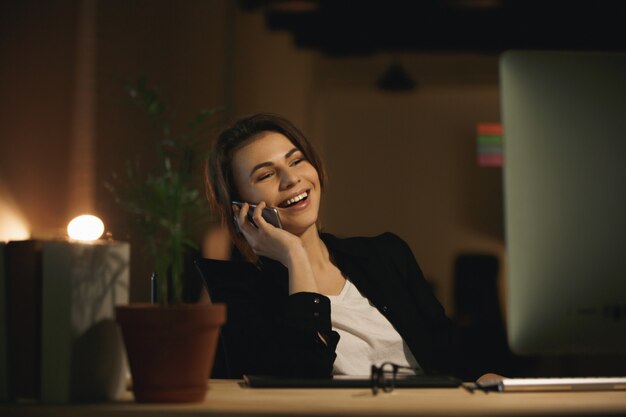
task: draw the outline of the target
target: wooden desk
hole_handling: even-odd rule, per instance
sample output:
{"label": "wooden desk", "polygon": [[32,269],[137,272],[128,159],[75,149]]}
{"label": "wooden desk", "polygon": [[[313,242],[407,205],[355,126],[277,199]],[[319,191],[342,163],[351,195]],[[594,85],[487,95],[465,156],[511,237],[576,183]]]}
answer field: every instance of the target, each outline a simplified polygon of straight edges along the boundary
{"label": "wooden desk", "polygon": [[115,403],[88,405],[22,405],[0,404],[0,415],[15,417],[61,416],[65,417],[84,416],[104,417],[113,416],[303,416],[508,416],[586,415],[590,416],[613,415],[626,416],[626,392],[496,393],[470,393],[463,389],[397,389],[392,393],[373,396],[367,389],[253,389],[241,387],[237,381],[212,380],[206,399],[202,404],[138,404],[133,402],[130,393],[125,399]]}

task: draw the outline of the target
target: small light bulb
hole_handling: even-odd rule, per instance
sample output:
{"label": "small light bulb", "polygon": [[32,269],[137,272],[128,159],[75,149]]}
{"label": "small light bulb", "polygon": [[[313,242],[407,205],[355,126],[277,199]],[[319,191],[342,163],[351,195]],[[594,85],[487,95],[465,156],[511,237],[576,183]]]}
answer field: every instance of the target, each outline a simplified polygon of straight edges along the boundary
{"label": "small light bulb", "polygon": [[104,231],[104,224],[99,218],[92,215],[82,215],[75,218],[69,223],[67,228],[68,236],[72,239],[84,241],[93,241],[99,239],[102,235]]}

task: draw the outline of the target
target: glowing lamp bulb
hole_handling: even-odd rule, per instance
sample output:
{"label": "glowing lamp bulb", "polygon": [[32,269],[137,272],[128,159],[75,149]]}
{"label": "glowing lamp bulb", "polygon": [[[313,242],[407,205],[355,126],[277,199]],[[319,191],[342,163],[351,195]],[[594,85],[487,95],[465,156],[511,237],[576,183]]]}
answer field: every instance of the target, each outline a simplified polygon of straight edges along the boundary
{"label": "glowing lamp bulb", "polygon": [[75,218],[68,224],[67,229],[68,234],[71,239],[86,241],[93,241],[98,239],[104,233],[104,224],[99,218],[92,215],[82,215]]}

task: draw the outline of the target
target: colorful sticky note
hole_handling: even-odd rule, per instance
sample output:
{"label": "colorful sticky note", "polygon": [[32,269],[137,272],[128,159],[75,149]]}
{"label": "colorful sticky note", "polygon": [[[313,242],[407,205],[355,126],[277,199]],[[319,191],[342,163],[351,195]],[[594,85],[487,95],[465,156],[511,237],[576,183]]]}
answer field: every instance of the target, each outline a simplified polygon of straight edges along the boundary
{"label": "colorful sticky note", "polygon": [[479,166],[490,167],[500,167],[504,164],[503,157],[503,129],[501,123],[477,123],[477,161]]}

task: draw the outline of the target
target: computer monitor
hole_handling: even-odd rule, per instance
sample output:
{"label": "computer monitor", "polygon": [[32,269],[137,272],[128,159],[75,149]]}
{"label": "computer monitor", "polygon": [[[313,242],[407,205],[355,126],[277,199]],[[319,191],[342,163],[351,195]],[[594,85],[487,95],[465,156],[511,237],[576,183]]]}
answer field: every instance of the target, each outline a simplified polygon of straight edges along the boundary
{"label": "computer monitor", "polygon": [[501,113],[504,131],[504,198],[506,245],[508,266],[507,305],[507,329],[509,344],[514,353],[528,355],[573,354],[626,354],[626,54],[614,53],[530,51],[507,51],[500,59]]}

